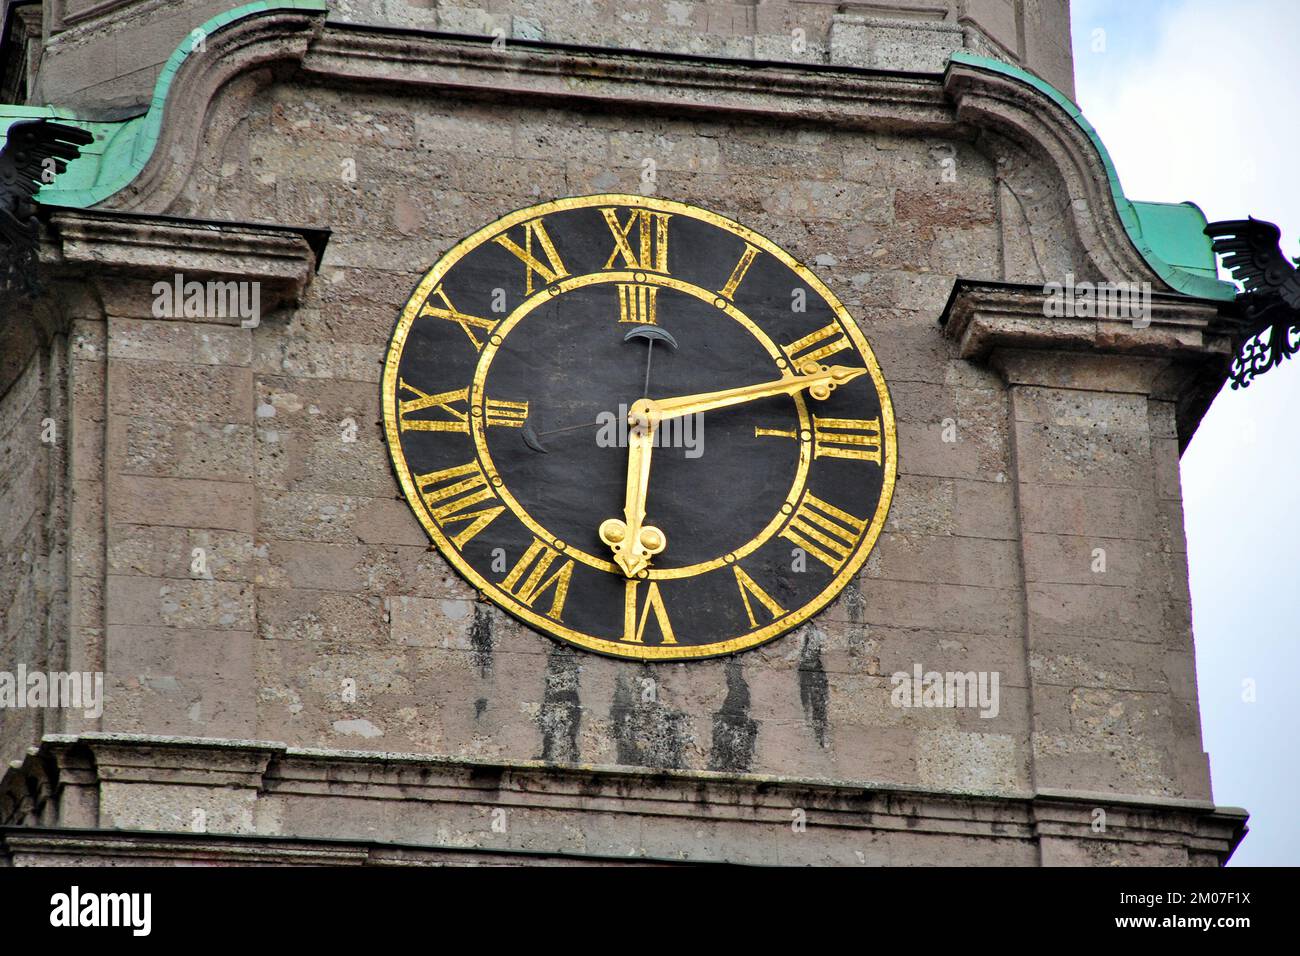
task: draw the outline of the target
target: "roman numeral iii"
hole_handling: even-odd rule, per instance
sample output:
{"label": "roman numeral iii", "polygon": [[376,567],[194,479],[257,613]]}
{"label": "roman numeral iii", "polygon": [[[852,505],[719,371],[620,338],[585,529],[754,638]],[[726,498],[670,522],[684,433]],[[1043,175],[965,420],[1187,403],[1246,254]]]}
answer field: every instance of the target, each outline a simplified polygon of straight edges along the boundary
{"label": "roman numeral iii", "polygon": [[[862,419],[823,418],[814,414],[813,423],[814,458],[833,457],[867,461],[882,465],[882,452],[880,418]],[[755,437],[780,437],[796,440],[798,436],[795,430],[755,427]]]}

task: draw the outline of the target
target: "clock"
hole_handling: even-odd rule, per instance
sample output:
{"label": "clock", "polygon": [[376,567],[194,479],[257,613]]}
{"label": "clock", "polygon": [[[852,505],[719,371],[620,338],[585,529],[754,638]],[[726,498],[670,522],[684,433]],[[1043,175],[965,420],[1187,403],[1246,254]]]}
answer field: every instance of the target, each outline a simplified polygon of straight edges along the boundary
{"label": "clock", "polygon": [[860,326],[814,273],[770,240],[721,215],[677,201],[617,194],[560,199],[514,212],[480,229],[447,252],[419,282],[397,322],[385,363],[382,394],[386,440],[404,497],[444,558],[486,599],[543,633],[597,653],[642,660],[694,659],[737,652],[777,637],[813,617],[857,574],[881,531],[892,495],[897,462],[895,422],[885,380]]}

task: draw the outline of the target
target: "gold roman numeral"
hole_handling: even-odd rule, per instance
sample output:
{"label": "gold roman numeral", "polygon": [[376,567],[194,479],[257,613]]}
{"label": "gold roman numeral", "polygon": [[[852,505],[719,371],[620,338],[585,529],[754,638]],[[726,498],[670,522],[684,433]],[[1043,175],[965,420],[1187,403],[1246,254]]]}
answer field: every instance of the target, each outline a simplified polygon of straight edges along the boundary
{"label": "gold roman numeral", "polygon": [[859,537],[866,528],[866,522],[806,492],[796,509],[792,519],[780,535],[820,560],[834,571],[838,572],[850,555]]}
{"label": "gold roman numeral", "polygon": [[727,282],[719,292],[721,296],[730,299],[734,299],[734,293],[743,280],[754,260],[761,251],[756,247],[746,242],[745,249]]}
{"label": "gold roman numeral", "polygon": [[618,283],[617,288],[619,299],[620,315],[619,322],[624,323],[657,324],[657,299],[658,287],[640,283]]}
{"label": "gold roman numeral", "polygon": [[802,371],[810,364],[818,364],[826,357],[849,348],[849,342],[837,324],[832,323],[782,347],[796,371]]}
{"label": "gold roman numeral", "polygon": [[438,527],[446,533],[449,524],[469,523],[450,539],[459,550],[505,510],[503,505],[468,510],[485,502],[499,500],[489,486],[478,462],[413,476],[415,485]]}
{"label": "gold roman numeral", "polygon": [[[521,247],[505,233],[495,237],[493,240],[521,260],[525,266],[526,294],[531,295],[533,291],[533,275],[536,274],[542,278],[542,285],[548,285],[567,276],[568,272],[544,226],[541,218],[523,223],[525,246]],[[534,242],[546,259],[545,264],[534,255]]]}
{"label": "gold roman numeral", "polygon": [[646,593],[646,601],[638,619],[637,613],[639,580],[626,581],[625,590],[624,634],[622,641],[629,643],[644,643],[644,634],[652,609],[662,637],[661,644],[668,645],[677,643],[667,611],[657,581],[651,581]]}
{"label": "gold roman numeral", "polygon": [[759,626],[750,600],[751,596],[757,600],[772,616],[773,620],[780,617],[787,612],[769,595],[761,589],[739,565],[733,565],[733,569],[751,628]]}
{"label": "gold roman numeral", "polygon": [[[668,274],[668,221],[672,215],[648,210],[629,209],[626,223],[620,223],[616,208],[602,208],[601,212],[613,236],[615,245],[604,268],[610,270],[616,259],[621,255],[625,266],[630,269],[641,269]],[[638,244],[635,248],[631,243],[630,238],[634,227],[637,232]]]}
{"label": "gold roman numeral", "polygon": [[[880,422],[879,418],[864,420],[825,418],[813,415],[814,458],[835,457],[870,461],[882,465],[882,452]],[[779,437],[797,440],[797,431],[755,427],[755,437]]]}
{"label": "gold roman numeral", "polygon": [[882,464],[881,428],[879,418],[863,420],[832,418],[822,418],[814,415],[814,457],[834,457],[870,461],[878,465]]}
{"label": "gold roman numeral", "polygon": [[553,591],[550,607],[545,613],[550,618],[559,621],[565,604],[575,561],[571,558],[566,561],[547,578],[546,573],[560,554],[535,537],[531,545],[500,585],[506,591],[530,608],[549,590]]}
{"label": "gold roman numeral", "polygon": [[[468,401],[468,388],[431,395],[407,383],[399,377],[399,389],[414,394],[415,398],[398,401],[399,431],[436,431],[469,433],[468,413],[454,406],[465,406]],[[487,426],[522,427],[528,416],[528,403],[489,399],[485,403],[485,418]],[[449,417],[438,419],[408,419],[407,415],[434,407]]]}
{"label": "gold roman numeral", "polygon": [[[472,329],[478,328],[486,331],[490,336],[498,321],[471,315],[461,312],[454,307],[440,284],[432,292],[419,313],[419,317],[432,316],[437,318],[455,322],[462,328],[477,351],[481,351],[483,344]],[[430,303],[435,294],[442,302],[444,307],[440,308]]]}
{"label": "gold roman numeral", "polygon": [[488,427],[506,427],[519,428],[523,426],[528,416],[529,409],[528,402],[514,402],[488,398],[485,403],[485,420]]}

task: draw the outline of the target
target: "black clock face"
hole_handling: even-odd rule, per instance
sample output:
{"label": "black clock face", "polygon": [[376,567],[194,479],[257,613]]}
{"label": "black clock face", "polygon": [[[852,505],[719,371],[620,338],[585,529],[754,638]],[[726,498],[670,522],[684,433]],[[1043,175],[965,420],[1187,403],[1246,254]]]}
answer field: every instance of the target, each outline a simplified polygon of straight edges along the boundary
{"label": "black clock face", "polygon": [[456,245],[420,282],[398,322],[385,366],[383,399],[387,441],[405,496],[438,549],[484,597],[546,634],[604,654],[651,660],[699,658],[742,650],[785,633],[823,608],[858,571],[880,533],[892,492],[896,467],[895,423],[883,376],[860,328],[819,279],[774,244],[731,220],[686,204],[627,194],[562,199],[510,214]]}

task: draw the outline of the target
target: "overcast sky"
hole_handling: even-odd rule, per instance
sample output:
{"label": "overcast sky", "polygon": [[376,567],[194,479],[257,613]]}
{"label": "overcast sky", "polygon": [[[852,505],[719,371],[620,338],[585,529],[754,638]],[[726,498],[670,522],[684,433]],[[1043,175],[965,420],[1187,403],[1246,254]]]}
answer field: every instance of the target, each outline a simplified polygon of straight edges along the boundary
{"label": "overcast sky", "polygon": [[[1290,684],[1300,671],[1300,428],[1300,361],[1300,355],[1243,390],[1222,390],[1181,461],[1203,734],[1210,757],[1215,802],[1246,807],[1251,812],[1250,833],[1233,858],[1233,865],[1300,864],[1300,720],[1300,688]],[[1293,0],[1071,0],[1078,103],[1109,149],[1130,199],[1197,202],[1211,221],[1253,215],[1279,224],[1287,257],[1300,256],[1300,191],[1295,184],[1300,137],[1295,111],[1300,2]],[[1243,701],[1243,681],[1255,681],[1256,702]]]}

